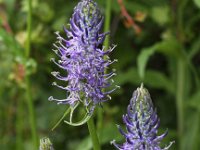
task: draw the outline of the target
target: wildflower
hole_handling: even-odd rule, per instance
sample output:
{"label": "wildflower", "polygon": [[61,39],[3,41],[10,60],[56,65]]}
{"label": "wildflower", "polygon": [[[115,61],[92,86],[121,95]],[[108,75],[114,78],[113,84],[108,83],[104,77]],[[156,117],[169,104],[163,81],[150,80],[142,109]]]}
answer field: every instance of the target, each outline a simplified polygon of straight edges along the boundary
{"label": "wildflower", "polygon": [[126,128],[127,132],[123,131],[121,127],[119,125],[118,127],[121,134],[125,137],[126,141],[125,143],[121,145],[117,144],[113,141],[111,142],[117,149],[122,150],[168,150],[170,146],[171,146],[173,142],[171,142],[168,146],[164,148],[160,148],[160,141],[167,135],[168,131],[167,131],[163,134],[159,136],[157,134],[160,122],[160,121],[155,110],[149,93],[147,89],[143,88],[143,85],[135,91],[133,93],[132,100],[131,98],[130,103],[127,108],[127,114],[123,116],[123,121],[126,126]]}
{"label": "wildflower", "polygon": [[100,10],[97,5],[93,0],[83,0],[78,3],[70,20],[70,28],[69,30],[65,28],[64,29],[68,39],[64,39],[58,32],[56,32],[58,41],[54,45],[57,49],[53,51],[59,56],[60,60],[56,61],[53,57],[52,61],[59,67],[65,70],[67,74],[66,76],[61,76],[60,72],[52,72],[52,75],[58,79],[66,82],[67,86],[63,87],[54,82],[53,85],[65,90],[67,94],[66,98],[62,100],[56,99],[51,96],[49,99],[51,101],[55,101],[59,104],[67,104],[74,108],[80,103],[82,103],[88,112],[91,113],[93,112],[96,105],[108,100],[110,98],[109,94],[115,90],[116,88],[109,91],[105,91],[104,89],[110,87],[113,81],[111,80],[112,76],[117,75],[113,72],[105,74],[105,69],[115,61],[111,61],[108,56],[111,51],[113,51],[114,47],[104,51],[105,47],[101,48],[103,44],[105,38],[108,33],[100,33],[104,18],[101,14]]}
{"label": "wildflower", "polygon": [[53,146],[50,140],[48,139],[50,138],[42,138],[40,141],[40,149],[38,150],[54,150],[53,147]]}

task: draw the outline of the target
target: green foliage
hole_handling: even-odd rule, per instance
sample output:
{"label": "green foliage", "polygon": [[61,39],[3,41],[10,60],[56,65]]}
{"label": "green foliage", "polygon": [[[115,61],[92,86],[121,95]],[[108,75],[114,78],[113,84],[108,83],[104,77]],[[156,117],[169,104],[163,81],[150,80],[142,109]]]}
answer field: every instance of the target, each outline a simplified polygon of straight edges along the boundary
{"label": "green foliage", "polygon": [[[133,28],[127,24],[124,17],[120,11],[120,7],[117,0],[113,0],[111,8],[112,12],[110,28],[111,32],[110,39],[110,44],[116,44],[117,46],[110,57],[114,59],[118,59],[118,63],[111,65],[116,70],[117,74],[114,79],[116,84],[121,86],[121,89],[116,91],[112,96],[112,100],[103,106],[103,128],[98,131],[103,149],[108,150],[114,149],[110,142],[111,140],[116,139],[120,142],[122,138],[118,132],[115,124],[122,124],[122,114],[124,114],[133,90],[143,82],[148,88],[151,93],[161,121],[161,132],[168,128],[170,133],[162,144],[164,145],[170,141],[177,141],[170,149],[181,150],[200,150],[200,94],[199,90],[200,76],[200,33],[199,29],[200,19],[200,0],[195,0],[191,1],[187,0],[178,1],[154,0],[124,0],[124,4],[129,14],[142,29],[140,34],[136,35]],[[63,122],[65,118],[53,132],[52,128],[63,115],[68,106],[58,106],[47,100],[50,95],[61,98],[65,97],[66,93],[51,86],[54,79],[49,73],[56,68],[49,59],[56,56],[51,50],[56,39],[54,32],[59,30],[64,37],[63,25],[67,26],[74,7],[79,0],[68,1],[58,0],[57,1],[49,0],[44,1],[38,0],[32,0],[33,11],[32,20],[32,29],[30,58],[27,61],[24,54],[26,39],[26,20],[28,8],[27,0],[0,0],[0,120],[0,136],[0,149],[6,150],[15,149],[22,150],[26,149],[30,150],[33,149],[33,145],[30,134],[31,133],[26,102],[25,92],[26,84],[24,76],[29,75],[31,80],[30,84],[35,108],[37,123],[37,132],[40,137],[50,137],[55,149],[82,150],[89,150],[92,146],[86,126],[76,127],[70,127]],[[101,8],[104,14],[106,10],[106,0],[96,0]],[[81,110],[75,113],[75,120],[79,120],[84,114]],[[137,20],[140,15],[145,16],[143,21]],[[180,123],[183,128],[183,132],[180,132]],[[183,116],[183,120],[181,122],[179,116]],[[94,122],[98,122],[97,117]]]}
{"label": "green foliage", "polygon": [[187,105],[192,108],[197,109],[199,112],[200,110],[200,105],[198,105],[200,100],[200,93],[198,90],[198,92],[191,96],[191,98],[189,100]]}
{"label": "green foliage", "polygon": [[193,0],[195,4],[199,9],[200,7],[200,0]]}
{"label": "green foliage", "polygon": [[160,6],[158,7],[153,7],[152,10],[151,15],[152,17],[155,21],[157,23],[160,25],[164,25],[169,22],[169,11],[170,11],[168,6]]}
{"label": "green foliage", "polygon": [[181,52],[180,49],[178,42],[177,43],[176,39],[168,39],[160,42],[158,42],[154,45],[150,47],[142,49],[142,51],[138,57],[137,61],[138,67],[138,71],[141,78],[144,78],[146,65],[147,65],[148,61],[150,58],[156,51],[164,54],[168,56],[181,57],[183,57]]}
{"label": "green foliage", "polygon": [[[118,134],[118,130],[116,125],[114,124],[106,124],[106,128],[103,128],[99,134],[101,145],[103,145],[111,142],[109,141],[112,139],[120,140],[123,138]],[[88,150],[92,149],[92,144],[90,139],[89,136],[88,136],[75,147],[75,150],[82,150],[84,146],[84,150]]]}

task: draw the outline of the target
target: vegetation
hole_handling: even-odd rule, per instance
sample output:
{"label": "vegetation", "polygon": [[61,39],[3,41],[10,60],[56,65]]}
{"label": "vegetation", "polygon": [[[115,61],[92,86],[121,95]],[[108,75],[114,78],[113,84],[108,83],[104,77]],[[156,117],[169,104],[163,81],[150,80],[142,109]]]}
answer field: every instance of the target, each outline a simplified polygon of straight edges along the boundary
{"label": "vegetation", "polygon": [[[163,141],[163,146],[171,141],[176,141],[169,149],[180,150],[200,150],[200,144],[200,34],[200,0],[158,0],[96,0],[105,17],[104,31],[110,31],[110,36],[106,39],[105,46],[116,44],[117,46],[111,55],[111,59],[118,59],[118,62],[109,67],[115,69],[117,74],[114,78],[115,84],[122,87],[111,94],[112,100],[107,102],[95,112],[94,120],[100,139],[100,143],[103,150],[111,150],[116,148],[109,143],[114,139],[118,142],[122,141],[122,137],[119,133],[116,124],[123,125],[122,120],[122,115],[126,113],[126,109],[133,92],[142,83],[148,88],[161,121],[159,132],[163,133],[167,127],[169,132],[167,137]],[[20,150],[34,150],[39,148],[39,138],[49,137],[55,150],[88,150],[92,148],[92,143],[89,136],[87,125],[76,127],[69,126],[62,121],[53,131],[51,130],[63,115],[67,108],[65,105],[58,105],[48,101],[48,96],[53,95],[59,98],[65,97],[66,93],[56,89],[51,84],[54,80],[51,74],[52,70],[57,70],[56,66],[50,62],[50,59],[56,55],[51,50],[56,39],[54,32],[58,31],[64,36],[63,25],[67,27],[74,8],[79,0],[44,0],[0,0],[0,121],[0,149],[7,150],[15,149]],[[85,112],[79,111],[75,114],[74,118],[78,120]]]}

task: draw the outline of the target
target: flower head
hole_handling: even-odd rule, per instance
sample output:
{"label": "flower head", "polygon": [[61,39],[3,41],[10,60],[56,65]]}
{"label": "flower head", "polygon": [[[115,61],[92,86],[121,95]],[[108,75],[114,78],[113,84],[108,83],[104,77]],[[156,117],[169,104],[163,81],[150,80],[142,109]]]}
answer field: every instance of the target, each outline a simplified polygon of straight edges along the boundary
{"label": "flower head", "polygon": [[40,146],[39,150],[54,150],[53,146],[50,140],[48,139],[50,138],[45,138],[47,137],[43,138],[40,140]]}
{"label": "flower head", "polygon": [[58,32],[56,33],[58,41],[54,45],[56,48],[55,52],[61,60],[56,61],[53,57],[52,61],[58,66],[66,71],[67,75],[62,77],[59,72],[52,72],[53,76],[60,80],[65,81],[67,86],[63,87],[58,85],[55,82],[52,84],[66,91],[67,95],[65,99],[61,100],[55,99],[52,96],[48,99],[52,101],[57,101],[58,104],[68,104],[72,107],[75,107],[78,103],[82,103],[91,113],[93,111],[96,105],[102,103],[110,98],[109,94],[115,89],[106,92],[104,89],[109,87],[112,83],[111,77],[115,75],[114,71],[105,75],[105,69],[111,64],[116,61],[111,61],[108,56],[110,52],[114,49],[114,47],[107,50],[103,50],[102,46],[105,38],[108,33],[100,33],[104,18],[101,14],[100,10],[97,5],[93,0],[83,0],[78,3],[70,20],[70,29],[64,29],[67,36],[67,39],[62,38]]}
{"label": "flower head", "polygon": [[159,136],[157,134],[160,122],[160,121],[155,110],[149,93],[147,89],[143,88],[143,85],[135,91],[133,93],[132,99],[131,99],[127,109],[127,114],[123,116],[123,121],[126,126],[126,128],[127,132],[124,132],[120,126],[118,126],[120,133],[125,137],[126,141],[124,144],[120,145],[115,143],[115,141],[111,142],[117,149],[122,150],[166,150],[170,147],[173,142],[170,143],[170,145],[164,148],[160,148],[160,141],[167,135],[167,131],[163,134]]}

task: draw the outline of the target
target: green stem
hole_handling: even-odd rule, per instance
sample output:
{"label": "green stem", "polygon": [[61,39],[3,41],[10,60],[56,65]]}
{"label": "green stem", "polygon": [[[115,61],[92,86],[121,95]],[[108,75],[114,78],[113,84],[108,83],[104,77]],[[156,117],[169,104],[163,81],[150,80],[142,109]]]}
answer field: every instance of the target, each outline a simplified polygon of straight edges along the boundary
{"label": "green stem", "polygon": [[185,83],[184,85],[185,79],[185,64],[182,59],[179,59],[177,63],[177,83],[176,100],[177,109],[178,123],[178,128],[179,144],[179,148],[182,149],[183,147],[183,139],[184,123],[184,89]]}
{"label": "green stem", "polygon": [[98,138],[95,127],[93,119],[94,118],[90,118],[90,119],[87,123],[90,135],[93,145],[93,149],[96,150],[101,150]]}
{"label": "green stem", "polygon": [[17,135],[16,140],[17,138],[16,142],[17,146],[16,147],[17,150],[23,150],[23,142],[22,138],[23,140],[22,134],[23,136],[23,120],[22,122],[23,116],[23,108],[24,110],[23,105],[23,100],[21,99],[18,100],[17,113],[17,118],[16,129]]}
{"label": "green stem", "polygon": [[[106,6],[105,22],[104,27],[104,32],[108,32],[110,28],[111,16],[111,6],[112,0],[105,0],[107,1]],[[109,45],[110,40],[108,36],[107,36],[104,42],[105,49],[106,49],[110,46]]]}
{"label": "green stem", "polygon": [[32,0],[28,0],[28,9],[27,24],[27,34],[26,49],[25,54],[26,58],[29,58],[30,54],[31,40],[31,36],[32,22]]}
{"label": "green stem", "polygon": [[97,130],[100,131],[102,129],[103,125],[103,111],[101,107],[98,107],[97,110],[97,119],[98,117],[97,124]]}
{"label": "green stem", "polygon": [[70,111],[71,110],[70,107],[68,108],[67,109],[64,113],[63,115],[53,127],[51,130],[53,131],[61,122],[66,116]]}
{"label": "green stem", "polygon": [[[184,118],[184,101],[185,83],[186,78],[185,76],[186,66],[185,62],[187,62],[187,58],[186,60],[181,57],[177,60],[177,85],[176,98],[176,102],[178,122],[177,121],[178,127],[179,149],[182,150],[184,149],[184,141],[183,143],[184,136],[183,131],[184,133],[184,123],[185,125]],[[184,10],[187,6],[187,3],[190,1],[188,0],[178,0],[177,4],[178,8],[177,13],[177,38],[179,41],[181,45],[182,54],[184,54],[181,56],[184,56],[185,51],[185,39],[184,16]]]}
{"label": "green stem", "polygon": [[178,3],[177,18],[177,23],[178,27],[177,25],[178,33],[178,39],[182,42],[184,42],[185,38],[184,40],[185,36],[184,29],[184,12],[186,11],[184,11],[187,6],[187,4],[189,0],[178,0],[178,1],[177,5]]}
{"label": "green stem", "polygon": [[32,138],[35,148],[37,148],[38,150],[39,143],[37,135],[36,122],[35,116],[33,103],[31,91],[30,85],[30,81],[28,76],[26,76],[26,96],[28,108],[29,114],[30,123]]}
{"label": "green stem", "polygon": [[[110,28],[111,14],[111,6],[112,0],[106,0],[106,10],[105,19],[104,28],[104,32],[108,32]],[[103,113],[102,108],[98,108],[97,111],[97,115],[98,119],[97,126],[98,131],[100,131],[102,129],[103,125]],[[104,45],[106,51],[109,47],[109,44],[110,40],[108,36],[105,38]],[[106,71],[105,69],[105,73],[106,75]],[[103,58],[106,59],[108,58]]]}
{"label": "green stem", "polygon": [[[32,138],[34,145],[35,148],[33,149],[38,149],[39,145],[38,136],[37,138],[36,122],[35,118],[34,107],[32,97],[31,91],[30,80],[28,75],[27,74],[25,78],[26,84],[26,95],[27,103],[29,114],[30,123]],[[31,41],[31,32],[32,16],[32,0],[28,0],[28,8],[27,25],[27,34],[26,49],[25,54],[27,62],[28,60],[30,55]]]}

